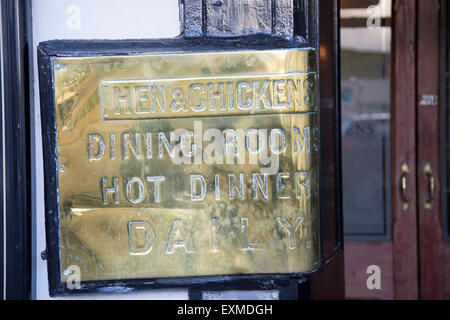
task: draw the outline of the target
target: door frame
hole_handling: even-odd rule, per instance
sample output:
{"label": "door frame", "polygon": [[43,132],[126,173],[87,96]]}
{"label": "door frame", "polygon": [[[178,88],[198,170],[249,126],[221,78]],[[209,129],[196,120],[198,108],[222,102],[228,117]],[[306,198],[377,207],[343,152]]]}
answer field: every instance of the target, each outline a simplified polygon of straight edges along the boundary
{"label": "door frame", "polygon": [[[391,150],[392,223],[392,247],[393,299],[440,299],[444,298],[445,262],[444,256],[443,213],[441,205],[440,180],[441,176],[440,112],[445,106],[439,102],[441,79],[441,65],[440,38],[441,0],[428,1],[420,0],[392,0],[392,66],[391,71],[392,87]],[[353,243],[351,250],[362,249],[364,245],[369,249],[388,250],[373,243]],[[434,179],[434,196],[431,187],[431,179]],[[356,250],[351,259],[355,260]]]}
{"label": "door frame", "polygon": [[449,75],[450,69],[450,7],[447,0],[441,2],[441,37],[440,41],[441,47],[440,53],[441,75],[440,81],[441,87],[439,98],[440,104],[440,121],[441,153],[440,166],[441,176],[441,204],[443,232],[443,238],[444,294],[444,299],[450,299],[450,208],[450,203],[449,190],[450,182],[449,178],[450,168],[450,159],[448,155],[450,151],[450,79]]}
{"label": "door frame", "polygon": [[31,240],[31,196],[30,129],[30,83],[31,79],[29,71],[29,22],[31,18],[29,1],[0,1],[1,25],[0,53],[1,59],[1,98],[2,112],[1,117],[2,127],[1,154],[2,168],[2,182],[1,186],[2,198],[1,237],[0,241],[2,258],[1,265],[2,277],[0,295],[2,299],[30,299],[31,289],[31,253],[32,249]]}
{"label": "door frame", "polygon": [[418,200],[417,204],[418,226],[419,272],[419,298],[424,299],[444,299],[444,285],[443,232],[440,182],[441,178],[440,135],[440,109],[445,107],[445,103],[439,103],[441,69],[440,65],[440,17],[440,0],[422,1],[418,0],[417,13],[417,105],[416,109],[417,115],[417,184]]}

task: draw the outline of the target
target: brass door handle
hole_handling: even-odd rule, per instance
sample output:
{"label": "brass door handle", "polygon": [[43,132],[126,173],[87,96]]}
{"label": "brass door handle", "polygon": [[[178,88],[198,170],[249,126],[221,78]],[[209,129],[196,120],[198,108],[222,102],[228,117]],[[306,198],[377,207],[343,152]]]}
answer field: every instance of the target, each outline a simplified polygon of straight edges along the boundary
{"label": "brass door handle", "polygon": [[401,167],[401,173],[402,171],[401,178],[401,194],[402,206],[402,210],[405,211],[409,209],[410,204],[408,199],[407,198],[407,175],[408,175],[410,171],[408,166],[405,162]]}
{"label": "brass door handle", "polygon": [[428,190],[429,194],[428,200],[425,201],[424,206],[426,210],[431,210],[432,208],[432,204],[435,194],[435,180],[433,175],[433,171],[431,166],[428,162],[424,167],[424,172],[427,177],[429,182],[428,186]]}

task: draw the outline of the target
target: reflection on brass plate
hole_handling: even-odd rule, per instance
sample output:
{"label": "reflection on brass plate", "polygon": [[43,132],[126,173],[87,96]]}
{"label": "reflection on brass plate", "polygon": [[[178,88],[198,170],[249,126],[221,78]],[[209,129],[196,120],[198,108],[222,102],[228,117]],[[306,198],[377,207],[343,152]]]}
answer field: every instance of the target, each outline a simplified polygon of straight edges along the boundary
{"label": "reflection on brass plate", "polygon": [[318,184],[319,141],[316,60],[315,50],[285,50],[143,55],[102,57],[65,57],[53,59],[58,158],[61,280],[66,282],[69,272],[63,272],[73,264],[81,268],[81,281],[98,280],[157,278],[236,274],[270,274],[311,272],[319,267],[319,217]]}

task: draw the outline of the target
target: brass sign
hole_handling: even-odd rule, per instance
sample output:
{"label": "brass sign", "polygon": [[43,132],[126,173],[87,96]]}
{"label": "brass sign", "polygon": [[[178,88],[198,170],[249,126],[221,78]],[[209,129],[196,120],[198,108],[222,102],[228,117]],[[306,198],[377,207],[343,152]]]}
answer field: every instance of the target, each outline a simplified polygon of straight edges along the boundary
{"label": "brass sign", "polygon": [[76,265],[81,269],[81,281],[181,277],[215,275],[305,273],[319,268],[319,212],[318,183],[319,141],[316,60],[316,51],[311,49],[284,49],[280,50],[94,57],[58,57],[53,60],[58,166],[58,192],[59,200],[61,281],[66,281],[71,274],[70,267]]}

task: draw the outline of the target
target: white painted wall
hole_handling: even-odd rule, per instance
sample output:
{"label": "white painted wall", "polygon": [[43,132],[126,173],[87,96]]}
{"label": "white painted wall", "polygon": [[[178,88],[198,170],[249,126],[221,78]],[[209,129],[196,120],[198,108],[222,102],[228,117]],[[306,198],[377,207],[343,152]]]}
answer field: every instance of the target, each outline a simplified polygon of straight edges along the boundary
{"label": "white painted wall", "polygon": [[[34,299],[49,299],[47,275],[47,262],[41,259],[40,254],[45,249],[44,191],[43,172],[43,160],[40,118],[40,109],[36,49],[39,42],[57,39],[127,39],[150,38],[165,38],[179,36],[180,30],[178,0],[32,0],[34,84],[34,103],[31,117],[34,146],[32,153],[33,212],[33,284],[32,291]],[[155,290],[134,292],[126,294],[113,294],[76,296],[77,299],[187,299],[187,290]]]}

